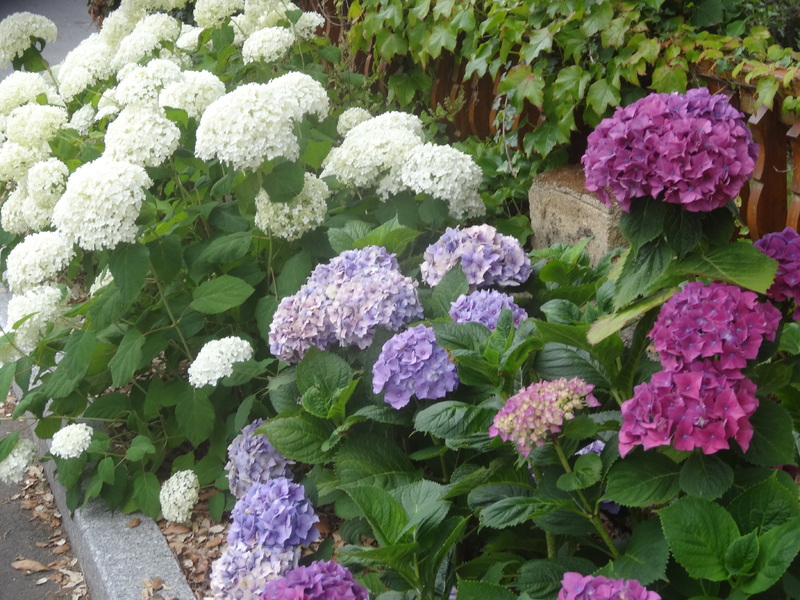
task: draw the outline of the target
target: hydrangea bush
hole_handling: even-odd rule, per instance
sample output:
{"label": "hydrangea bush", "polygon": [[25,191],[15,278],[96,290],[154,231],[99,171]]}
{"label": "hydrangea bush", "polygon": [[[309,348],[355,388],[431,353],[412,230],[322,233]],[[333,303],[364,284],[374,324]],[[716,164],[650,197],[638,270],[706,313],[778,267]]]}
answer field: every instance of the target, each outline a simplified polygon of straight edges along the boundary
{"label": "hydrangea bush", "polygon": [[[438,140],[417,116],[388,110],[383,101],[356,107],[353,98],[371,99],[364,78],[348,71],[338,49],[314,34],[322,19],[281,0],[197,0],[192,27],[164,13],[184,3],[126,0],[53,71],[43,71],[37,48],[52,35],[36,21],[12,36],[29,42],[7,59],[29,68],[0,82],[2,270],[14,293],[0,349],[0,384],[18,383],[23,394],[13,416],[29,415],[39,436],[54,439],[51,452],[71,508],[98,496],[113,508],[179,520],[190,518],[201,487],[214,517],[233,519],[227,548],[210,573],[215,598],[323,598],[398,600],[666,597],[736,598],[794,592],[800,547],[797,440],[800,327],[794,321],[791,234],[755,245],[735,239],[735,196],[752,169],[753,145],[738,113],[707,92],[645,98],[598,126],[585,159],[590,185],[609,190],[627,210],[620,224],[631,246],[590,265],[582,244],[527,251],[519,223],[483,213],[480,170],[470,157]],[[18,478],[32,451],[14,434],[0,442],[0,475]]]}

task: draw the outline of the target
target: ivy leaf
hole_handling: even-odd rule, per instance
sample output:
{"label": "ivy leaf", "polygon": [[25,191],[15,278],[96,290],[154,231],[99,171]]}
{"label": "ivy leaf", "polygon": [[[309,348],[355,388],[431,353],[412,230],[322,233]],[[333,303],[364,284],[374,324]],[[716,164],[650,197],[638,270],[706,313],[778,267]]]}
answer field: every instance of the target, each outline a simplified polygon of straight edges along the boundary
{"label": "ivy leaf", "polygon": [[228,275],[222,275],[214,279],[205,282],[196,288],[192,295],[193,299],[190,306],[199,312],[206,314],[218,314],[240,305],[254,293],[254,288],[241,279]]}
{"label": "ivy leaf", "polygon": [[528,64],[532,63],[541,53],[550,51],[553,43],[553,32],[548,28],[542,28],[534,31],[530,36],[528,41],[521,50],[521,56],[524,62]]}
{"label": "ivy leaf", "polygon": [[608,83],[607,79],[599,79],[593,83],[589,87],[587,95],[587,102],[598,115],[602,116],[609,106],[614,107],[619,106],[621,102],[621,96],[619,90]]}
{"label": "ivy leaf", "polygon": [[652,76],[653,86],[656,92],[663,93],[677,92],[684,93],[687,87],[687,69],[682,66],[684,65],[669,63],[661,57],[657,62]]}
{"label": "ivy leaf", "polygon": [[427,31],[423,39],[422,48],[426,52],[433,58],[437,58],[441,55],[442,49],[446,49],[452,52],[457,44],[457,33],[454,27],[449,23],[445,24],[437,24],[431,29]]}
{"label": "ivy leaf", "polygon": [[573,65],[560,70],[554,84],[553,95],[555,100],[569,100],[576,101],[582,99],[586,92],[587,87],[592,78],[591,75],[578,65]]}
{"label": "ivy leaf", "polygon": [[774,105],[774,99],[780,88],[780,80],[776,79],[770,73],[759,79],[756,88],[756,106],[760,106],[763,105],[772,110]]}
{"label": "ivy leaf", "polygon": [[599,31],[603,31],[608,28],[613,17],[613,9],[610,3],[601,2],[593,5],[587,17],[585,17],[581,25],[582,32],[588,37],[592,36]]}

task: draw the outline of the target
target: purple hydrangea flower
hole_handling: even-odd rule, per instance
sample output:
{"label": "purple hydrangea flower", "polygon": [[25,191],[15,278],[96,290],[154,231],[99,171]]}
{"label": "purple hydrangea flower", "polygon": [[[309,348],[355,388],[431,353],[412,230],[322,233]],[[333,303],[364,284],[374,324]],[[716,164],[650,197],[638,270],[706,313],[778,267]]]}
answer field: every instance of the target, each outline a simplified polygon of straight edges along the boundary
{"label": "purple hydrangea flower", "polygon": [[531,273],[530,259],[515,238],[498,233],[494,227],[484,224],[463,229],[450,228],[433,244],[426,249],[421,269],[423,279],[430,286],[436,286],[448,271],[460,262],[463,271],[472,290],[485,286],[498,285],[517,285],[526,281]]}
{"label": "purple hydrangea flower", "polygon": [[278,359],[297,364],[311,345],[323,350],[335,343],[344,346],[355,345],[363,350],[371,344],[376,328],[381,327],[395,332],[414,319],[422,316],[422,308],[417,293],[417,282],[401,274],[395,257],[382,247],[369,246],[362,249],[346,251],[326,264],[317,265],[307,281],[296,294],[282,299],[274,315],[269,334],[270,350]]}
{"label": "purple hydrangea flower", "polygon": [[424,325],[418,325],[392,337],[384,345],[378,359],[373,367],[373,390],[376,394],[385,390],[385,401],[397,410],[408,404],[412,396],[416,395],[420,399],[440,399],[458,386],[458,379],[455,366],[450,360],[447,352],[437,345],[433,329]]}
{"label": "purple hydrangea flower", "polygon": [[210,589],[215,600],[259,600],[268,582],[280,577],[297,566],[300,554],[299,548],[292,548],[278,552],[269,552],[260,547],[252,548],[240,542],[233,545],[228,545],[220,556],[213,564],[209,581]]}
{"label": "purple hydrangea flower", "polygon": [[454,322],[458,323],[477,322],[491,330],[495,329],[502,309],[511,309],[513,317],[514,325],[518,326],[520,322],[528,317],[527,312],[515,304],[511,296],[494,290],[479,290],[466,295],[461,295],[451,306],[449,313]]}
{"label": "purple hydrangea flower", "polygon": [[292,473],[290,466],[295,463],[282,455],[272,446],[265,434],[255,433],[255,430],[263,424],[263,419],[259,419],[244,427],[231,443],[228,448],[228,462],[225,466],[229,483],[230,492],[238,499],[244,496],[254,483],[266,483],[271,480],[282,477],[291,477]]}
{"label": "purple hydrangea flower", "polygon": [[553,381],[540,381],[522,389],[508,399],[505,405],[497,414],[489,430],[490,437],[500,436],[503,441],[513,441],[522,455],[527,457],[534,448],[542,446],[553,436],[559,433],[564,422],[573,418],[576,410],[586,407],[596,407],[601,405],[591,393],[594,387],[579,378],[567,379],[561,378]]}
{"label": "purple hydrangea flower", "polygon": [[692,450],[698,447],[707,455],[729,447],[729,439],[734,439],[745,452],[754,433],[749,419],[758,405],[755,384],[739,371],[725,371],[718,368],[718,363],[710,361],[691,362],[683,371],[664,370],[653,375],[650,382],[641,384],[634,389],[634,396],[621,405],[623,421],[619,434],[619,450],[622,458],[639,444],[646,450],[657,446],[670,445],[679,450]]}
{"label": "purple hydrangea flower", "polygon": [[690,282],[662,306],[657,320],[649,335],[664,367],[670,370],[680,370],[684,364],[700,359],[716,358],[722,370],[736,370],[745,367],[747,360],[755,358],[763,339],[773,340],[781,318],[780,312],[769,302],[759,303],[757,293],[743,290],[737,286],[716,282],[706,285],[701,282]]}
{"label": "purple hydrangea flower", "polygon": [[566,572],[562,580],[562,587],[557,596],[557,600],[661,600],[660,595],[647,589],[635,580],[612,579],[602,576],[584,576],[579,573]]}
{"label": "purple hydrangea flower", "polygon": [[250,547],[262,546],[265,550],[278,552],[293,546],[308,545],[315,541],[319,534],[314,524],[319,521],[310,502],[306,497],[302,486],[294,483],[285,478],[278,478],[265,483],[253,484],[246,494],[237,501],[231,514],[233,521],[228,536],[228,544],[233,545],[241,542]]}
{"label": "purple hydrangea flower", "polygon": [[767,292],[767,296],[778,302],[789,300],[794,300],[796,306],[793,316],[794,320],[800,320],[800,235],[790,227],[786,227],[783,231],[768,234],[758,240],[754,244],[761,252],[777,261],[778,266],[774,282]]}
{"label": "purple hydrangea flower", "polygon": [[586,189],[597,193],[600,200],[609,205],[614,197],[623,209],[630,212],[631,200],[648,196],[681,205],[690,212],[705,212],[719,208],[735,197],[753,172],[758,152],[742,113],[731,106],[723,95],[711,95],[706,88],[689,90],[686,94],[652,94],[624,108],[619,107],[611,118],[603,120],[588,137],[588,149],[582,159],[586,176]]}
{"label": "purple hydrangea flower", "polygon": [[260,600],[368,600],[368,590],[357,583],[348,569],[332,561],[316,561],[307,567],[301,566],[291,570],[284,577],[270,581],[266,586]]}

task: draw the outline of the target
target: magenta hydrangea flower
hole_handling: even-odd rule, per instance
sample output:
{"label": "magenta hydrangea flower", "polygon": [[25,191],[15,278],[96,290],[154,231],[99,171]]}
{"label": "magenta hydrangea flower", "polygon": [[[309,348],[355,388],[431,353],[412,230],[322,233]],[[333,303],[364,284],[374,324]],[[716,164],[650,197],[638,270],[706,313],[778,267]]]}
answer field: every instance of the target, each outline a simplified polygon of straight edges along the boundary
{"label": "magenta hydrangea flower", "polygon": [[566,572],[562,579],[562,587],[557,596],[557,600],[661,600],[660,595],[647,589],[635,580],[613,579],[602,576],[583,575],[573,572]]}
{"label": "magenta hydrangea flower", "polygon": [[318,265],[298,292],[282,299],[273,317],[269,332],[270,352],[281,360],[292,363],[298,363],[311,346],[324,349],[335,343],[344,346],[355,345],[363,350],[371,344],[376,328],[380,327],[393,331],[423,315],[417,292],[417,282],[401,274],[395,256],[381,247],[369,246],[362,249],[346,251],[326,264]]}
{"label": "magenta hydrangea flower", "polygon": [[721,370],[735,370],[744,368],[747,361],[756,357],[763,340],[774,340],[781,317],[780,312],[769,302],[759,303],[757,294],[732,285],[715,282],[707,285],[701,282],[690,282],[662,306],[657,320],[649,335],[664,367],[669,370],[681,370],[685,364],[701,359],[716,359]]}
{"label": "magenta hydrangea flower", "polygon": [[308,566],[301,566],[288,571],[284,577],[270,581],[266,586],[260,600],[368,600],[368,590],[357,583],[348,569],[332,561],[317,561]]}
{"label": "magenta hydrangea flower", "polygon": [[792,227],[787,227],[781,232],[769,233],[753,243],[761,252],[777,261],[778,266],[774,282],[767,292],[767,296],[778,302],[789,300],[794,300],[796,306],[793,316],[794,320],[800,320],[800,236]]}
{"label": "magenta hydrangea flower", "polygon": [[255,430],[263,424],[263,419],[259,419],[244,427],[231,443],[228,448],[228,461],[225,467],[229,484],[230,491],[237,499],[243,497],[254,483],[266,483],[271,480],[282,477],[292,477],[291,465],[295,462],[286,458],[275,449],[264,434],[255,433]]}
{"label": "magenta hydrangea flower", "polygon": [[508,309],[512,311],[514,325],[518,326],[520,322],[528,317],[527,313],[515,303],[512,297],[495,290],[479,290],[466,295],[462,295],[452,303],[449,313],[454,322],[458,323],[477,322],[491,330],[495,329],[502,309]]}
{"label": "magenta hydrangea flower", "polygon": [[641,384],[634,389],[634,396],[621,406],[623,422],[619,434],[619,451],[623,459],[636,445],[641,445],[645,450],[659,446],[670,445],[679,450],[692,450],[698,447],[707,455],[729,447],[729,439],[734,439],[745,452],[754,433],[749,418],[757,408],[756,385],[739,371],[728,371],[719,369],[716,362],[706,360],[690,363],[687,369],[680,371],[663,370],[653,375],[650,382]]}
{"label": "magenta hydrangea flower", "polygon": [[455,366],[450,360],[447,352],[437,344],[433,329],[424,325],[418,325],[394,336],[385,343],[378,358],[373,367],[373,391],[377,394],[385,391],[384,400],[397,410],[408,404],[413,395],[421,399],[440,399],[458,386],[458,379]]}
{"label": "magenta hydrangea flower", "polygon": [[707,212],[723,206],[737,195],[753,172],[758,152],[742,113],[732,107],[723,95],[713,95],[705,88],[689,90],[686,94],[652,94],[626,107],[617,108],[613,116],[602,121],[588,137],[588,148],[582,159],[586,176],[586,189],[597,193],[600,200],[610,205],[614,197],[624,210],[629,211],[633,199],[648,196],[681,205],[690,212]]}
{"label": "magenta hydrangea flower", "polygon": [[300,554],[300,548],[292,548],[277,552],[269,552],[260,547],[252,548],[240,542],[233,545],[228,545],[218,559],[213,563],[209,582],[209,586],[215,600],[259,600],[268,581],[278,578],[297,566]]}
{"label": "magenta hydrangea flower", "polygon": [[463,271],[472,290],[482,287],[494,285],[508,286],[526,282],[531,273],[530,260],[515,237],[499,234],[494,227],[484,224],[463,229],[450,228],[433,244],[427,248],[423,256],[424,260],[421,266],[421,273],[424,281],[431,286],[437,285],[448,271],[460,262]]}
{"label": "magenta hydrangea flower", "polygon": [[580,408],[601,406],[591,393],[595,387],[578,378],[569,379],[562,378],[551,381],[542,381],[534,383],[511,396],[497,414],[489,428],[489,437],[500,436],[503,441],[513,441],[522,455],[527,457],[534,448],[542,446],[559,433],[564,422],[573,418]]}
{"label": "magenta hydrangea flower", "polygon": [[305,495],[303,487],[284,478],[278,478],[265,483],[253,484],[246,494],[237,501],[231,514],[233,521],[227,539],[229,545],[234,545],[240,542],[250,547],[259,546],[270,552],[279,552],[294,546],[309,545],[318,539],[319,534],[314,524],[319,521],[310,502]]}

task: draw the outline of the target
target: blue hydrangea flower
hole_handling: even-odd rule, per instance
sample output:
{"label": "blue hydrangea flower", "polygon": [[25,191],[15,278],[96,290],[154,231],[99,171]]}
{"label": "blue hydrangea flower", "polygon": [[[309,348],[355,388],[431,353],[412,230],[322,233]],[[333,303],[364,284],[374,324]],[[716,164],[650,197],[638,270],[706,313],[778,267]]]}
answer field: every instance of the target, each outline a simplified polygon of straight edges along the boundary
{"label": "blue hydrangea flower", "polygon": [[282,477],[291,477],[291,466],[294,462],[281,455],[272,445],[264,434],[255,433],[256,429],[263,424],[263,419],[259,419],[244,427],[231,443],[228,448],[228,461],[225,466],[229,483],[230,492],[238,499],[244,496],[254,483],[266,483],[271,480]]}
{"label": "blue hydrangea flower", "polygon": [[378,393],[385,391],[385,400],[394,408],[399,409],[406,405],[414,395],[421,399],[434,399],[441,398],[458,386],[458,379],[455,366],[450,360],[445,350],[436,343],[433,329],[424,325],[418,325],[392,337],[384,345],[378,359],[373,367],[373,392]]}
{"label": "blue hydrangea flower", "polygon": [[520,322],[528,317],[527,312],[515,304],[511,296],[494,290],[479,290],[466,295],[461,295],[451,306],[449,313],[454,322],[458,323],[477,322],[492,330],[496,328],[500,313],[502,309],[511,309],[513,317],[514,325],[518,326]]}

